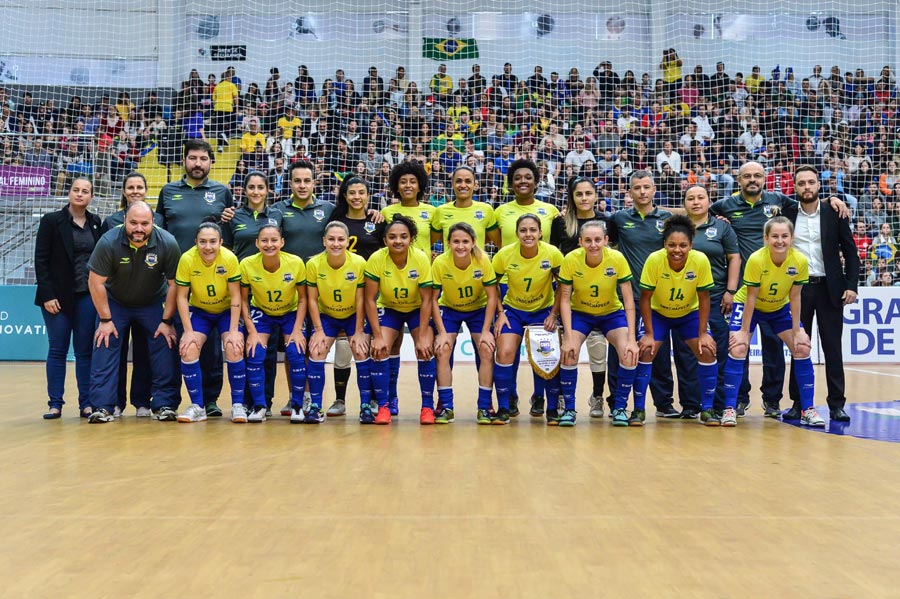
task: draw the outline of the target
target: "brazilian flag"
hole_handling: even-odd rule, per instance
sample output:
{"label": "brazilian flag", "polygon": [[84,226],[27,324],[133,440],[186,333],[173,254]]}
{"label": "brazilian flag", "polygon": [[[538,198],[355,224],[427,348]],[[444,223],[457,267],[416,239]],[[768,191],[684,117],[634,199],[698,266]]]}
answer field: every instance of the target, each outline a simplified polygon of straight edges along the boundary
{"label": "brazilian flag", "polygon": [[452,60],[475,59],[479,58],[479,52],[477,42],[474,38],[465,39],[453,38],[423,38],[423,57],[435,60]]}

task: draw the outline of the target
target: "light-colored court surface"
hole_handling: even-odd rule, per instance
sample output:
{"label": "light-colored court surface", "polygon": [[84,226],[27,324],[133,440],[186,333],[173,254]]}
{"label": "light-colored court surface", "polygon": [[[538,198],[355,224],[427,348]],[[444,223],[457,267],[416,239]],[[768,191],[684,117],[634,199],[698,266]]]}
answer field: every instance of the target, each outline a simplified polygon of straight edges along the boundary
{"label": "light-colored court surface", "polygon": [[[618,429],[587,417],[588,371],[584,366],[579,387],[579,420],[576,429],[549,428],[524,414],[507,427],[478,427],[474,420],[474,368],[461,363],[456,369],[457,423],[442,427],[419,427],[415,365],[401,368],[401,416],[391,427],[359,426],[354,414],[316,426],[292,426],[280,416],[262,425],[234,425],[226,419],[191,425],[135,419],[133,407],[120,422],[95,426],[77,418],[74,402],[67,404],[62,420],[44,422],[44,372],[41,364],[0,364],[0,460],[0,512],[5,522],[0,540],[0,597],[181,598],[223,597],[424,598],[684,597],[695,598],[867,598],[900,596],[900,509],[900,444],[813,432],[762,418],[758,400],[736,429],[708,429],[694,422],[650,420],[644,429]],[[900,400],[900,368],[872,367],[847,371],[851,402]],[[518,382],[523,394],[531,390],[530,376],[522,369]],[[276,403],[283,403],[285,386],[280,379]]]}

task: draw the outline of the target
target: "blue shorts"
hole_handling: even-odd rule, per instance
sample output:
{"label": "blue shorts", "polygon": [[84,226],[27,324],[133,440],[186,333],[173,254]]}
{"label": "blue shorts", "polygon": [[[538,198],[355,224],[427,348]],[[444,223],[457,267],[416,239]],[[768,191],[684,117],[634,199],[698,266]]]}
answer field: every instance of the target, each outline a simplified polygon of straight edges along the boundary
{"label": "blue shorts", "polygon": [[[675,318],[668,317],[651,310],[654,340],[658,342],[663,341],[669,337],[670,331],[675,330],[684,340],[696,339],[699,335],[699,311],[696,310],[684,316]],[[638,328],[638,338],[642,337],[645,333],[645,328],[642,319]]]}
{"label": "blue shorts", "polygon": [[[749,329],[751,335],[760,321],[768,322],[776,334],[792,329],[793,323],[789,303],[774,312],[762,312],[758,310],[754,310]],[[744,304],[735,302],[732,307],[729,330],[733,332],[740,331],[742,327],[744,312]]]}
{"label": "blue shorts", "polygon": [[[227,333],[230,326],[231,314],[230,309],[218,314],[213,314],[192,306],[190,308],[190,320],[192,329],[196,332],[208,336],[212,328],[217,328],[220,334]],[[243,333],[243,328],[239,323],[238,330]]]}
{"label": "blue shorts", "polygon": [[528,312],[516,309],[508,306],[504,306],[505,313],[509,323],[509,329],[505,325],[500,332],[502,334],[513,334],[522,337],[526,326],[532,325],[543,326],[544,321],[550,313],[551,308],[549,307],[538,310],[534,312]]}
{"label": "blue shorts", "polygon": [[290,336],[294,329],[297,314],[295,310],[281,316],[271,316],[256,307],[251,307],[249,313],[258,333],[267,334],[271,334],[275,324],[279,326],[284,337]]}
{"label": "blue shorts", "polygon": [[484,327],[485,314],[486,308],[480,308],[466,312],[456,310],[447,307],[439,306],[441,316],[445,329],[448,334],[458,334],[462,323],[465,322],[470,333],[480,334]]}
{"label": "blue shorts", "polygon": [[320,318],[324,334],[328,337],[332,338],[337,337],[342,331],[348,336],[352,336],[356,330],[356,313],[342,319],[335,318],[324,314],[320,314]]}
{"label": "blue shorts", "polygon": [[[403,332],[404,323],[408,327],[411,332],[419,327],[420,323],[420,309],[418,308],[408,312],[401,312],[393,309],[378,307],[378,318],[380,326]],[[371,334],[371,328],[368,321],[365,326],[365,333]]]}
{"label": "blue shorts", "polygon": [[594,330],[600,331],[605,337],[610,331],[621,328],[627,328],[627,319],[624,310],[621,309],[605,315],[593,315],[583,312],[572,310],[572,329],[581,333],[587,336]]}

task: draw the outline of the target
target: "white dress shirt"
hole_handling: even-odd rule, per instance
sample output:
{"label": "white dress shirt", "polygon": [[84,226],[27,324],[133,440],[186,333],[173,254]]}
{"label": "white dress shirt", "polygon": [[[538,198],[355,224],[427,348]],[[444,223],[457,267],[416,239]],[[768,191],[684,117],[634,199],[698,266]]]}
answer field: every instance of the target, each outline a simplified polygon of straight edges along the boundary
{"label": "white dress shirt", "polygon": [[821,201],[818,201],[814,212],[810,215],[804,211],[802,203],[799,207],[795,227],[795,236],[794,245],[808,260],[809,276],[825,277],[825,273],[821,234]]}

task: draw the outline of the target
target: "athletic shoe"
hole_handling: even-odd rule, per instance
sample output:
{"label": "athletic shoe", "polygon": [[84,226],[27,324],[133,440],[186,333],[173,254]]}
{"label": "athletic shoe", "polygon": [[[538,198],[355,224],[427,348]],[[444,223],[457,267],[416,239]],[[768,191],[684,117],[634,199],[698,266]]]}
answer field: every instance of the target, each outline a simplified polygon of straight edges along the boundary
{"label": "athletic shoe", "polygon": [[291,401],[289,401],[281,408],[280,413],[281,416],[291,416],[293,408]]}
{"label": "athletic shoe", "polygon": [[699,412],[693,409],[683,409],[678,418],[681,419],[690,419],[692,420],[698,418]]}
{"label": "athletic shoe", "polygon": [[781,410],[778,404],[774,402],[763,402],[764,412],[764,416],[768,418],[779,419],[781,418]]}
{"label": "athletic shoe", "polygon": [[399,402],[399,398],[395,397],[390,399],[389,404],[389,411],[392,416],[399,414],[399,408],[398,406]]}
{"label": "athletic shoe", "polygon": [[636,409],[632,411],[628,421],[629,426],[636,426],[640,427],[644,426],[646,415],[645,410]]}
{"label": "athletic shoe", "polygon": [[420,414],[420,425],[431,425],[435,424],[435,414],[433,409],[428,407],[422,407]]}
{"label": "athletic shoe", "polygon": [[591,396],[589,400],[590,409],[589,416],[591,418],[603,418],[604,414],[604,407],[605,399],[601,396]]}
{"label": "athletic shoe", "polygon": [[249,415],[247,421],[250,423],[261,423],[266,421],[266,406],[260,406],[258,407],[254,406]]}
{"label": "athletic shoe", "polygon": [[560,418],[558,409],[547,409],[546,412],[546,418],[547,426],[558,426],[559,424]]}
{"label": "athletic shoe", "polygon": [[374,424],[379,425],[387,425],[391,423],[391,414],[390,410],[388,406],[380,406],[374,420]]}
{"label": "athletic shoe", "polygon": [[155,415],[155,418],[160,421],[177,421],[177,414],[175,410],[171,407],[164,407],[159,409]]}
{"label": "athletic shoe", "polygon": [[720,423],[722,427],[735,427],[737,423],[737,416],[735,408],[726,408],[721,416]]}
{"label": "athletic shoe", "polygon": [[303,398],[302,409],[304,413],[309,411],[312,404],[310,392],[305,392]]}
{"label": "athletic shoe", "polygon": [[328,417],[333,417],[344,416],[346,413],[346,405],[344,400],[335,400],[333,404],[329,407],[326,413]]}
{"label": "athletic shoe", "polygon": [[511,413],[509,409],[500,408],[497,412],[492,421],[492,425],[505,425],[509,424]]}
{"label": "athletic shoe", "polygon": [[706,426],[715,427],[720,426],[721,423],[719,417],[714,410],[705,410],[700,413],[700,423]]}
{"label": "athletic shoe", "polygon": [[543,415],[545,410],[545,405],[544,398],[534,395],[532,395],[530,399],[530,409],[529,414],[533,417],[539,417]]}
{"label": "athletic shoe", "polygon": [[152,412],[150,408],[146,407],[138,407],[136,410],[136,418],[148,418],[152,416]]}
{"label": "athletic shoe", "polygon": [[627,412],[625,408],[616,408],[611,413],[612,422],[613,426],[621,427],[625,427],[629,426],[629,418]]}
{"label": "athletic shoe", "polygon": [[359,415],[359,422],[362,424],[375,424],[375,415],[372,410],[369,403],[361,405]]}
{"label": "athletic shoe", "polygon": [[248,417],[246,407],[242,404],[233,404],[232,409],[232,423],[246,423]]}
{"label": "athletic shoe", "polygon": [[272,411],[270,407],[267,407],[265,414],[266,414],[267,419],[272,417],[273,415]]}
{"label": "athletic shoe", "polygon": [[801,421],[800,421],[802,425],[813,427],[825,427],[825,420],[819,415],[814,406],[802,411]]}
{"label": "athletic shoe", "polygon": [[306,415],[301,408],[292,408],[290,419],[290,424],[300,424],[305,422]]}
{"label": "athletic shoe", "polygon": [[305,416],[304,423],[309,424],[319,424],[325,421],[325,413],[320,406],[316,405],[311,405],[309,409],[305,412]]}
{"label": "athletic shoe", "polygon": [[512,396],[511,394],[509,402],[509,408],[508,413],[510,417],[516,417],[521,413],[518,406],[519,400],[518,396]]}
{"label": "athletic shoe", "polygon": [[434,419],[435,424],[446,424],[453,423],[455,419],[454,411],[452,409],[444,407],[436,412]]}
{"label": "athletic shoe", "polygon": [[118,406],[117,405],[114,409],[113,414],[112,414],[115,420],[121,417],[123,413],[122,409]]}
{"label": "athletic shoe", "polygon": [[745,413],[750,407],[750,402],[738,402],[736,410],[736,417],[741,418],[745,417]]}
{"label": "athletic shoe", "polygon": [[186,423],[195,422],[199,422],[207,420],[207,411],[201,406],[191,403],[183,413],[177,416],[177,421]]}
{"label": "athletic shoe", "polygon": [[205,410],[207,417],[223,417],[223,412],[215,402],[211,402],[205,406]]}
{"label": "athletic shoe", "polygon": [[221,133],[219,137],[221,138],[225,146],[230,146],[230,143],[228,138],[225,133]]}
{"label": "athletic shoe", "polygon": [[488,425],[492,424],[492,418],[489,410],[485,409],[478,409],[476,416],[477,423],[480,425]]}
{"label": "athletic shoe", "polygon": [[88,418],[88,422],[92,424],[95,423],[105,423],[114,421],[114,417],[106,410],[101,408],[93,411]]}
{"label": "athletic shoe", "polygon": [[671,404],[667,407],[663,408],[657,408],[656,413],[656,417],[661,418],[672,419],[676,419],[680,417],[681,413],[677,410]]}
{"label": "athletic shoe", "polygon": [[558,426],[562,427],[574,427],[576,423],[576,410],[565,410],[559,418]]}

